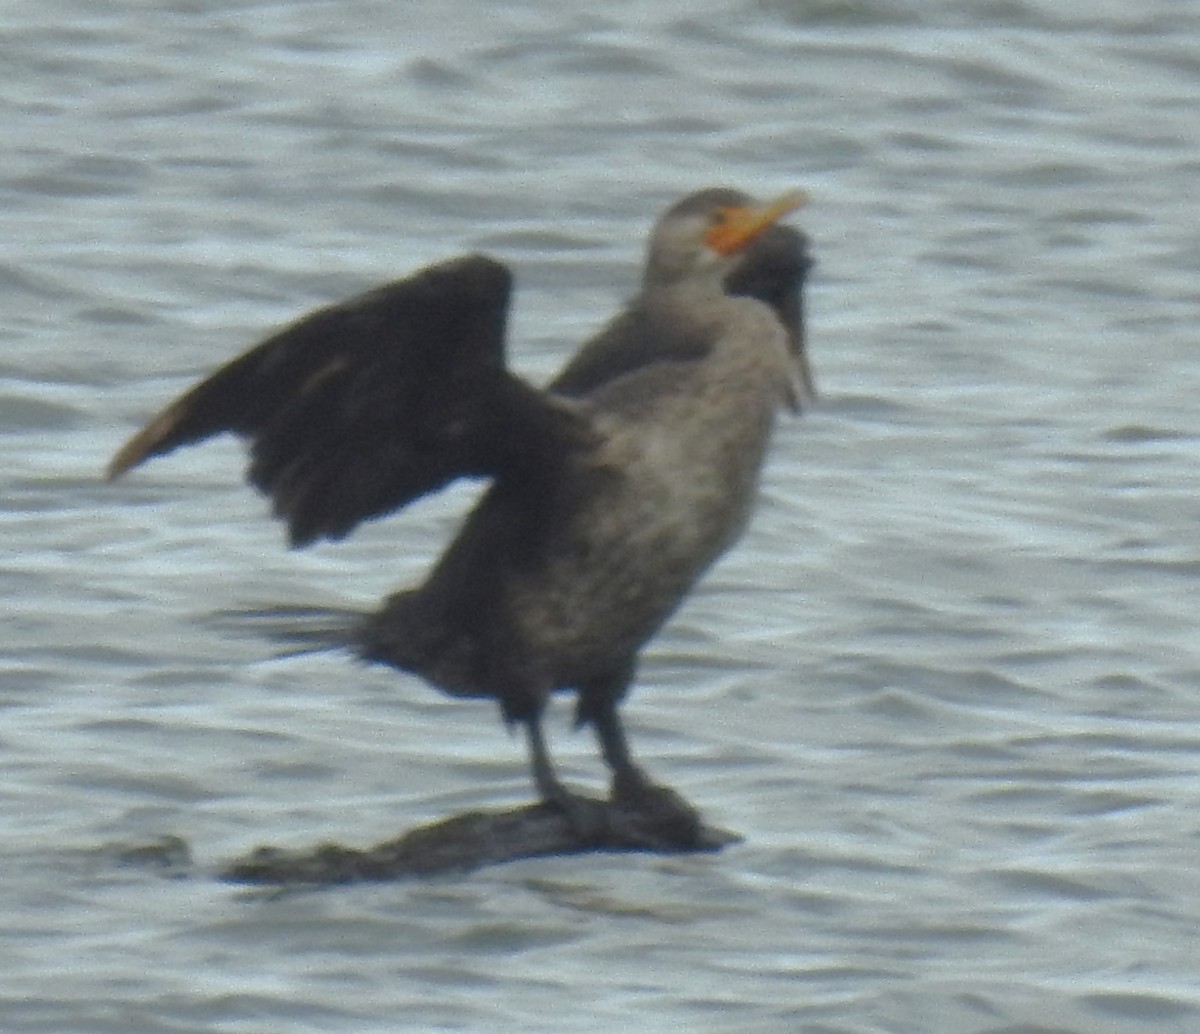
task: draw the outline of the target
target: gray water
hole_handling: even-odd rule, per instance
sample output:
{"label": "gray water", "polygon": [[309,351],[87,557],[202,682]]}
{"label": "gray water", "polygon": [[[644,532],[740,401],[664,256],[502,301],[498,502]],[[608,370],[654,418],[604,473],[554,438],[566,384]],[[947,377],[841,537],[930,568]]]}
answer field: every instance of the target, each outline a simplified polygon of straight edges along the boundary
{"label": "gray water", "polygon": [[[1200,1030],[1200,650],[1197,643],[1200,365],[1193,326],[1200,311],[1200,3],[765,0],[515,3],[8,0],[0,14],[4,74],[0,97],[0,511],[6,632],[0,681],[0,1030],[25,1032],[798,1031],[808,1034],[1088,1034]],[[529,795],[522,749],[485,705],[444,700],[419,682],[330,653],[293,656],[220,612],[271,605],[362,607],[420,574],[470,498],[460,490],[334,544],[289,554],[262,501],[242,486],[235,442],[186,451],[107,486],[98,475],[111,451],[161,403],[272,327],[314,306],[470,248],[502,256],[518,273],[513,362],[539,382],[633,290],[644,232],[663,205],[694,188],[724,182],[764,195],[801,185],[814,199],[799,216],[820,259],[811,294],[811,347],[824,401],[803,420],[782,422],[755,526],[650,649],[626,716],[643,763],[746,841],[715,856],[595,856],[522,862],[459,878],[270,896],[218,881],[212,873],[256,844],[370,843],[465,807],[510,805]],[[189,843],[196,866],[180,879],[118,861],[119,848],[168,835]],[[601,766],[559,708],[553,745],[570,780],[596,786]]]}

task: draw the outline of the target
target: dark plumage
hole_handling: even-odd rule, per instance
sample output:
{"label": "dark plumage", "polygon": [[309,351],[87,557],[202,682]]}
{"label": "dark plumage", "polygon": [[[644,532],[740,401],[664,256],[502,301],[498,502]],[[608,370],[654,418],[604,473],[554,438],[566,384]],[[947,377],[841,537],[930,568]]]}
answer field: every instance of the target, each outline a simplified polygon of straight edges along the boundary
{"label": "dark plumage", "polygon": [[655,224],[639,295],[574,357],[546,391],[539,391],[506,370],[504,349],[511,276],[500,262],[478,255],[452,260],[314,313],[271,336],[169,405],[115,455],[108,476],[118,476],[147,458],[228,430],[250,439],[249,481],[269,496],[294,545],[344,536],[360,521],[385,514],[462,476],[490,478],[491,485],[422,585],[394,595],[358,629],[358,646],[364,657],[417,673],[449,694],[496,698],[506,719],[526,727],[539,792],[578,817],[580,801],[557,780],[541,735],[540,716],[551,692],[576,690],[578,723],[594,726],[618,795],[678,798],[650,785],[630,757],[616,710],[633,677],[639,650],[671,614],[709,564],[737,538],[747,520],[775,411],[805,401],[813,392],[804,343],[802,288],[809,262],[804,236],[776,221],[801,202],[795,194],[761,207],[737,191],[710,188],[675,203]]}

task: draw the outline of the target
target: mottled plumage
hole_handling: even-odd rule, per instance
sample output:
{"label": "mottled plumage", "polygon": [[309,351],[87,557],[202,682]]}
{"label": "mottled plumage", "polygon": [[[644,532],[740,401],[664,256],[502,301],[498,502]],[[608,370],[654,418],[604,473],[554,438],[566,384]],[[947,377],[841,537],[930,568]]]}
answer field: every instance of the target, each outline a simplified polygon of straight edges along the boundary
{"label": "mottled plumage", "polygon": [[450,694],[496,698],[506,718],[528,729],[535,780],[543,796],[572,810],[579,801],[556,780],[539,724],[547,698],[558,689],[578,692],[577,719],[595,727],[619,795],[655,792],[630,758],[616,710],[634,674],[639,650],[667,619],[710,563],[736,539],[748,519],[776,411],[808,400],[813,385],[804,351],[802,286],[809,263],[802,234],[775,221],[800,202],[794,195],[762,207],[736,191],[715,188],[689,196],[665,212],[652,233],[641,292],[540,392],[509,372],[504,361],[504,334],[511,279],[503,265],[480,255],[454,260],[309,315],[228,364],[168,407],[117,453],[109,470],[114,477],[150,457],[227,430],[250,439],[250,481],[270,496],[294,544],[344,536],[361,520],[378,517],[462,475],[491,478],[491,485],[421,586],[393,595],[358,631],[362,655],[418,674]]}

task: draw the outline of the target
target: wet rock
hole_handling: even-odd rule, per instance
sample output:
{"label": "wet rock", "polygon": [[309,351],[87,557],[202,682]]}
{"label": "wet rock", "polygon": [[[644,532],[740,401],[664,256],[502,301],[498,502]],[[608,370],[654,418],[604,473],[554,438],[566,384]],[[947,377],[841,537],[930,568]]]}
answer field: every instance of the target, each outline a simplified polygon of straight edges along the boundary
{"label": "wet rock", "polygon": [[400,836],[363,849],[328,843],[304,852],[263,846],[226,866],[222,878],[238,882],[279,885],[314,885],[403,879],[470,870],[530,857],[598,852],[644,851],[668,854],[714,851],[741,839],[736,834],[708,827],[699,822],[663,822],[660,812],[640,812],[623,802],[592,801],[595,813],[605,820],[582,828],[558,808],[540,803],[503,811],[474,811],[412,829]]}

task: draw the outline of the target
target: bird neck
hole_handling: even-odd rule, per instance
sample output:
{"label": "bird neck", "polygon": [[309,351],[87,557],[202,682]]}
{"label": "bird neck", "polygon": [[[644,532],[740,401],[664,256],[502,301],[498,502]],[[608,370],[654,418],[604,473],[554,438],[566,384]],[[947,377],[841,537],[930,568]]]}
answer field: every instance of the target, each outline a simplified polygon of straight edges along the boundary
{"label": "bird neck", "polygon": [[735,262],[705,247],[681,249],[666,246],[655,240],[652,245],[643,271],[643,290],[650,290],[673,287],[685,283],[705,286],[706,293],[724,293],[724,281]]}
{"label": "bird neck", "polygon": [[713,297],[726,294],[724,280],[726,269],[724,263],[716,262],[711,265],[700,267],[693,266],[681,269],[673,269],[668,266],[647,266],[643,280],[643,291],[659,291],[666,290],[699,297]]}

